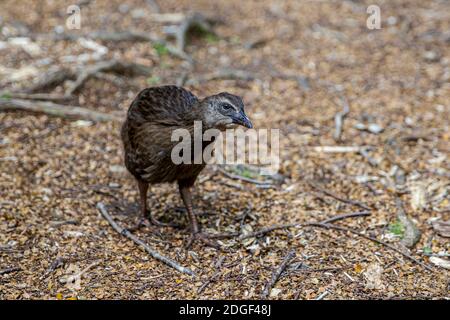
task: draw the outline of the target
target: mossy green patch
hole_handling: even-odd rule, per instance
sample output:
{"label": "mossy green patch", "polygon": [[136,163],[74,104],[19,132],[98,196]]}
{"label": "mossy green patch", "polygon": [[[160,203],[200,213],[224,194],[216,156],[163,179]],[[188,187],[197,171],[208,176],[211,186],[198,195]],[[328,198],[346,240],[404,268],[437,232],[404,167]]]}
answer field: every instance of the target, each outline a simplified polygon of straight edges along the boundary
{"label": "mossy green patch", "polygon": [[388,229],[390,233],[391,233],[402,238],[403,238],[405,232],[405,228],[403,224],[397,219],[396,221],[390,224]]}

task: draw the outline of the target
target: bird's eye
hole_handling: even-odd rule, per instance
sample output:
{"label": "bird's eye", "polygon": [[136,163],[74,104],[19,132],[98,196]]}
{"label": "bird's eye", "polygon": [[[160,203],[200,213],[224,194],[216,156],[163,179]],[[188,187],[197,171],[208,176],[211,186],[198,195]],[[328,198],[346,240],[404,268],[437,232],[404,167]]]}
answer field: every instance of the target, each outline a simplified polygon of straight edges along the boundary
{"label": "bird's eye", "polygon": [[229,104],[223,104],[222,107],[224,110],[230,110],[234,108]]}

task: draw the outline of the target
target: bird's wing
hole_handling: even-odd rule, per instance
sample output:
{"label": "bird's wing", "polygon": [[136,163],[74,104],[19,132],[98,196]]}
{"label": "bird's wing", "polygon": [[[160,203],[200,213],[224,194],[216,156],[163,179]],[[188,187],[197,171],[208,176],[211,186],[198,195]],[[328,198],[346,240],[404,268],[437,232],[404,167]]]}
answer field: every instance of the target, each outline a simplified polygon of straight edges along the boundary
{"label": "bird's wing", "polygon": [[141,91],[132,103],[128,112],[128,118],[133,122],[139,124],[151,121],[169,125],[176,124],[182,114],[189,111],[198,101],[197,97],[189,91],[180,87],[167,85],[169,86],[164,86],[148,88]]}

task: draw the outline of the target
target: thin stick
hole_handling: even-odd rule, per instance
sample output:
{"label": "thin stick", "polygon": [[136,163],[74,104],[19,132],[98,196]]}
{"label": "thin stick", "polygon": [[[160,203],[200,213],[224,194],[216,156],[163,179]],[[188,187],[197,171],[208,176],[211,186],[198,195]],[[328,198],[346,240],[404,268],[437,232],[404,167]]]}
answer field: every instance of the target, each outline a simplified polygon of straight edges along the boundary
{"label": "thin stick", "polygon": [[219,276],[221,272],[220,273],[220,269],[219,271],[217,271],[203,283],[199,289],[198,288],[197,294],[199,294],[204,291],[205,288]]}
{"label": "thin stick", "polygon": [[324,291],[323,293],[318,296],[315,300],[324,300],[322,299],[330,293],[328,291]]}
{"label": "thin stick", "polygon": [[255,75],[252,74],[244,70],[229,69],[225,70],[220,70],[209,73],[196,78],[191,78],[184,82],[187,85],[195,85],[215,80],[238,80],[251,81],[256,79]]}
{"label": "thin stick", "polygon": [[360,207],[366,210],[371,210],[371,208],[364,204],[358,201],[342,198],[341,196],[337,195],[330,191],[322,188],[314,183],[310,181],[309,184],[310,186],[319,191],[339,201],[349,204],[355,205]]}
{"label": "thin stick", "polygon": [[66,101],[71,99],[74,97],[63,95],[52,94],[40,93],[32,93],[8,92],[0,92],[0,97],[2,97],[8,99],[13,99],[18,98],[16,99],[34,100],[51,101],[55,102],[62,101]]}
{"label": "thin stick", "polygon": [[0,275],[8,274],[10,273],[17,272],[23,270],[19,267],[12,267],[8,268],[5,269],[1,270],[0,271]]}
{"label": "thin stick", "polygon": [[194,14],[187,16],[181,23],[177,28],[175,35],[176,38],[177,48],[180,52],[184,52],[186,44],[186,39],[190,30],[194,27],[198,27],[199,29],[204,31],[208,33],[213,33],[211,26],[204,16],[198,13],[194,13]]}
{"label": "thin stick", "polygon": [[371,215],[372,214],[368,211],[358,211],[360,212],[355,212],[346,214],[338,215],[322,221],[319,223],[326,224],[331,223],[336,221],[354,217],[367,216]]}
{"label": "thin stick", "polygon": [[416,259],[410,255],[391,245],[385,242],[369,236],[361,233],[355,230],[343,227],[330,224],[318,223],[311,223],[304,225],[306,226],[310,226],[323,228],[328,229],[332,229],[344,232],[349,232],[377,243],[386,247],[398,253],[420,265],[426,269],[430,271],[434,272],[433,268]]}
{"label": "thin stick", "polygon": [[0,99],[0,112],[11,110],[27,111],[32,112],[48,114],[49,115],[64,118],[74,118],[90,120],[98,122],[105,121],[120,121],[119,117],[112,115],[98,112],[88,109],[76,106],[62,105],[47,101],[35,101],[20,99]]}
{"label": "thin stick", "polygon": [[108,61],[102,61],[94,65],[87,67],[81,71],[77,78],[69,87],[65,93],[66,96],[71,96],[79,90],[84,84],[88,80],[92,77],[99,73],[104,72],[112,72],[120,74],[124,74],[132,76],[139,75],[151,75],[151,68],[140,64],[134,63],[124,63],[117,60],[110,60]]}
{"label": "thin stick", "polygon": [[234,174],[231,173],[219,167],[217,167],[218,171],[219,171],[224,175],[229,178],[236,180],[239,180],[255,184],[260,185],[271,185],[273,184],[269,181],[261,181]]}
{"label": "thin stick", "polygon": [[288,228],[303,225],[300,223],[291,223],[289,224],[275,225],[263,228],[254,232],[249,233],[244,235],[237,231],[235,232],[216,234],[212,234],[208,236],[209,238],[214,239],[226,239],[238,237],[240,241],[241,240],[242,240],[254,237],[259,237],[275,230],[284,229]]}
{"label": "thin stick", "polygon": [[288,224],[276,225],[270,226],[245,235],[240,236],[239,239],[243,240],[244,239],[255,237],[259,237],[275,230],[284,229],[301,225],[301,223],[290,223],[292,224]]}
{"label": "thin stick", "polygon": [[187,275],[195,276],[194,272],[188,268],[184,267],[180,265],[175,261],[167,257],[163,256],[127,230],[118,225],[109,214],[105,206],[102,202],[97,203],[97,207],[100,211],[103,216],[109,223],[113,228],[116,231],[120,234],[128,238],[141,247],[154,258],[164,263],[182,273],[189,274]]}
{"label": "thin stick", "polygon": [[332,153],[357,153],[366,148],[368,148],[364,146],[315,146],[310,148],[315,152]]}
{"label": "thin stick", "polygon": [[341,112],[336,113],[335,118],[335,129],[334,138],[336,141],[340,141],[343,129],[343,125],[344,119],[348,114],[350,112],[350,108],[347,100],[344,96],[340,96],[341,102],[342,100],[343,108]]}
{"label": "thin stick", "polygon": [[132,31],[106,32],[108,31],[98,31],[85,34],[70,34],[52,35],[53,38],[57,40],[65,40],[72,41],[77,39],[83,37],[95,40],[117,42],[148,42],[159,45],[164,46],[167,50],[169,54],[175,57],[186,60],[192,63],[192,58],[184,52],[166,42],[166,41],[146,32]]}
{"label": "thin stick", "polygon": [[67,261],[67,259],[63,257],[57,257],[51,264],[44,274],[40,277],[40,281],[44,279],[54,271],[58,268],[63,266]]}
{"label": "thin stick", "polygon": [[284,258],[281,264],[273,273],[271,279],[267,284],[262,294],[262,298],[267,298],[269,295],[272,288],[276,283],[288,265],[291,260],[295,257],[295,250],[291,250]]}
{"label": "thin stick", "polygon": [[62,84],[67,80],[73,80],[76,78],[76,74],[72,70],[65,68],[61,68],[56,70],[52,70],[46,73],[44,73],[42,77],[38,79],[38,81],[30,86],[26,91],[28,93],[36,93],[52,89]]}

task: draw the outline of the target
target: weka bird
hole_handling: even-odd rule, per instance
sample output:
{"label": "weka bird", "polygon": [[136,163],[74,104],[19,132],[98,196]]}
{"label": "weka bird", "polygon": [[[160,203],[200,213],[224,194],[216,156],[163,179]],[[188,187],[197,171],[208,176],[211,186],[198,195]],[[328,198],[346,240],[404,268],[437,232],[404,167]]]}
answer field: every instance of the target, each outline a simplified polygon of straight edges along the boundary
{"label": "weka bird", "polygon": [[[125,154],[125,165],[132,175],[136,178],[140,194],[140,208],[142,219],[146,224],[165,225],[155,219],[147,209],[147,193],[149,184],[169,182],[178,182],[180,194],[188,213],[191,224],[191,237],[189,245],[194,239],[198,239],[211,246],[207,235],[201,232],[194,212],[190,190],[201,170],[205,167],[205,163],[197,164],[174,164],[171,158],[171,150],[178,142],[171,141],[172,130],[184,128],[193,133],[194,121],[201,121],[203,131],[212,128],[222,130],[234,125],[241,125],[252,129],[252,125],[244,110],[244,106],[241,98],[226,92],[210,96],[200,101],[195,95],[181,87],[173,86],[159,86],[145,89],[139,93],[131,104],[121,131]],[[202,142],[204,149],[208,143]]]}

